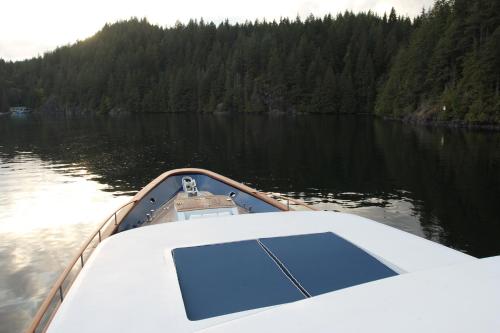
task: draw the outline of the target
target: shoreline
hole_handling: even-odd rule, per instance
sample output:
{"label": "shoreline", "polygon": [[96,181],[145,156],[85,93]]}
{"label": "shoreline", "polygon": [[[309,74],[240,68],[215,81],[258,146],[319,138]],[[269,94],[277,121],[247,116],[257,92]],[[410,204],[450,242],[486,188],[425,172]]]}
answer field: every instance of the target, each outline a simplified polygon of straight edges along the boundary
{"label": "shoreline", "polygon": [[399,122],[405,124],[427,127],[441,128],[458,129],[472,130],[491,131],[500,131],[500,124],[492,123],[477,124],[473,123],[469,123],[462,120],[451,120],[447,121],[428,119],[416,119],[412,117],[402,118],[391,117],[374,115],[375,117],[379,117],[384,120],[391,121]]}
{"label": "shoreline", "polygon": [[180,111],[176,112],[134,112],[122,109],[116,108],[104,113],[92,111],[86,108],[74,107],[57,107],[50,111],[43,107],[34,110],[33,114],[50,115],[60,115],[101,116],[119,116],[145,114],[180,114],[203,115],[223,115],[240,114],[257,115],[280,116],[301,116],[305,115],[310,116],[319,115],[342,116],[356,116],[371,117],[388,121],[398,122],[404,124],[427,127],[489,131],[500,132],[500,124],[492,123],[488,123],[480,124],[470,123],[460,120],[452,120],[446,121],[429,119],[425,119],[408,116],[403,118],[386,116],[369,113],[339,113],[317,112],[290,112],[282,111],[246,112],[217,111],[209,112],[184,112]]}

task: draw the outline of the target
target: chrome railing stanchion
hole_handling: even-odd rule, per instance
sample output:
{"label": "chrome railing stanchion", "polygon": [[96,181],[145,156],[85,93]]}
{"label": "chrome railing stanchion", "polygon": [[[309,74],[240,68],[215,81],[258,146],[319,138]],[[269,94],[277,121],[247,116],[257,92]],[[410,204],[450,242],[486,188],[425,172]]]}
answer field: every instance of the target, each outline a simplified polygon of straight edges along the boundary
{"label": "chrome railing stanchion", "polygon": [[63,302],[64,296],[63,298],[62,284],[59,286],[59,292],[61,304]]}

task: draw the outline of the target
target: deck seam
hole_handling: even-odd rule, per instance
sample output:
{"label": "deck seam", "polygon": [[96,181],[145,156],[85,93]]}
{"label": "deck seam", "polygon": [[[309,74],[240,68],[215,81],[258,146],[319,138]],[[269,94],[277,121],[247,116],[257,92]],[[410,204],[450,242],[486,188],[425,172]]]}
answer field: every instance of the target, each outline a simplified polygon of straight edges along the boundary
{"label": "deck seam", "polygon": [[300,283],[287,268],[270,249],[261,242],[260,239],[256,239],[256,240],[259,245],[268,255],[280,269],[287,277],[306,298],[308,298],[312,297],[311,295]]}

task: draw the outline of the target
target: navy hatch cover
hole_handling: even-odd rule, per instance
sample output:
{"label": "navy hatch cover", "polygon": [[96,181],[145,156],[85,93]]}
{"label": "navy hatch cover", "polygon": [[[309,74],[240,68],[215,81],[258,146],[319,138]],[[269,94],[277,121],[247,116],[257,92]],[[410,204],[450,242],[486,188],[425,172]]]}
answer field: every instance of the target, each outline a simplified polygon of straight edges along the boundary
{"label": "navy hatch cover", "polygon": [[189,320],[198,320],[230,313],[290,302],[305,298],[295,286],[281,271],[255,240],[175,249],[173,255],[186,311]]}
{"label": "navy hatch cover", "polygon": [[188,320],[199,320],[246,310],[287,303],[352,286],[396,275],[394,271],[363,250],[331,232],[259,239],[173,249],[172,253]]}
{"label": "navy hatch cover", "polygon": [[321,294],[396,275],[398,274],[369,254],[346,240],[330,232],[324,233],[260,239],[260,242],[272,253],[311,296],[315,296]]}

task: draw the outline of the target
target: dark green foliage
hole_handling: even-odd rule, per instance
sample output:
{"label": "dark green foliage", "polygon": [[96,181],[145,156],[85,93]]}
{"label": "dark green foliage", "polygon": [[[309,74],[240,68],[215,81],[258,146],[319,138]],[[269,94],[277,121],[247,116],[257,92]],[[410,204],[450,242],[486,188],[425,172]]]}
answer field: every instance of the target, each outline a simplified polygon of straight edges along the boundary
{"label": "dark green foliage", "polygon": [[115,110],[138,112],[269,112],[371,113],[398,118],[453,121],[457,120],[469,123],[500,123],[500,0],[437,0],[430,12],[424,12],[412,22],[407,18],[398,16],[394,10],[381,18],[371,12],[356,14],[346,12],[335,17],[283,19],[279,22],[247,22],[243,24],[230,24],[226,21],[218,25],[200,20],[165,28],[152,25],[145,20],[132,19],[106,26],[93,37],[69,46],[62,47],[41,57],[16,63],[0,61],[0,112],[14,105],[24,105],[45,110],[86,110],[103,113]]}
{"label": "dark green foliage", "polygon": [[401,49],[396,57],[388,78],[383,86],[377,99],[376,113],[396,117],[403,117],[421,120],[456,120],[472,124],[500,123],[500,2],[496,0],[438,0],[430,12],[422,14],[418,19],[418,26],[412,36],[409,45]]}
{"label": "dark green foliage", "polygon": [[106,26],[93,37],[70,46],[61,47],[39,58],[13,63],[0,63],[0,105],[27,105],[35,108],[88,110],[104,113],[117,109],[135,112],[265,112],[274,111],[297,112],[347,113],[372,112],[377,83],[382,82],[395,50],[407,41],[412,30],[411,21],[406,18],[398,18],[394,11],[387,22],[372,13],[355,14],[347,12],[334,17],[328,16],[322,18],[308,17],[305,21],[284,19],[279,22],[252,22],[231,25],[227,21],[217,25],[200,20],[166,29],[149,24],[146,20],[133,19]]}

